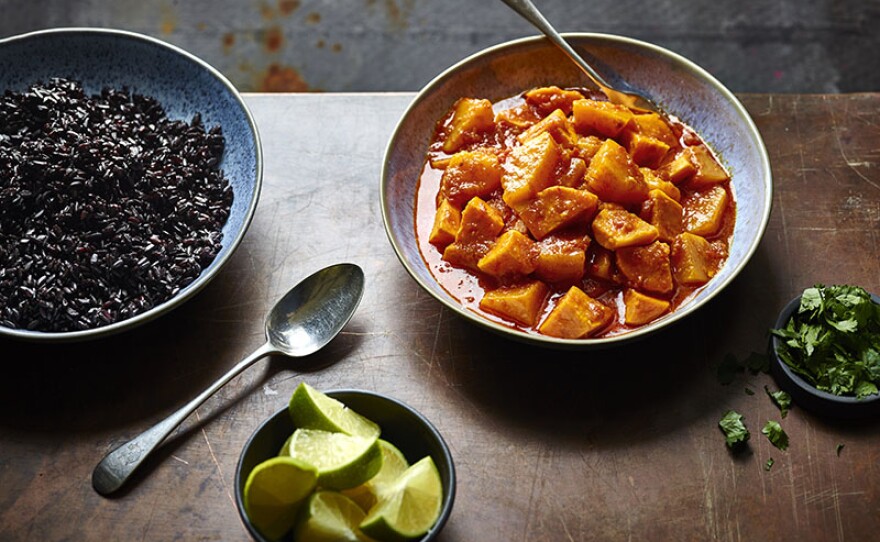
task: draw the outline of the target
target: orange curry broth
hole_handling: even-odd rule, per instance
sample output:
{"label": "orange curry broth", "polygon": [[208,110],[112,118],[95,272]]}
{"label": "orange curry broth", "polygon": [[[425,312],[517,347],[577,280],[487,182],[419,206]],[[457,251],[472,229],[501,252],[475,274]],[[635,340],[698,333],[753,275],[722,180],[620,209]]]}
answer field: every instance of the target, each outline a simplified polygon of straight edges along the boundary
{"label": "orange curry broth", "polygon": [[[629,325],[624,322],[623,292],[627,284],[604,281],[590,277],[588,271],[578,282],[559,284],[547,283],[550,293],[534,326],[527,326],[484,310],[480,306],[480,301],[487,291],[503,286],[513,286],[535,280],[534,276],[502,281],[471,269],[456,267],[443,259],[443,252],[429,241],[439,203],[440,184],[444,169],[441,163],[457,152],[488,149],[496,153],[503,163],[514,146],[518,144],[517,136],[552,111],[548,108],[527,102],[524,94],[494,102],[495,124],[494,130],[480,134],[451,154],[445,153],[442,148],[454,107],[437,123],[417,188],[414,220],[418,245],[423,259],[438,283],[464,307],[495,323],[531,334],[543,335],[536,329],[572,285],[577,286],[590,296],[611,308],[615,315],[607,326],[586,336],[593,338],[618,335],[651,324]],[[721,184],[729,196],[718,233],[705,237],[710,243],[716,262],[715,275],[725,263],[734,228],[736,205],[732,184],[729,180]],[[668,315],[687,302],[703,285],[693,287],[680,284],[674,280],[673,293],[666,295],[649,294],[670,301],[670,308],[657,319]],[[693,129],[674,117],[668,117],[667,121],[682,148],[692,146],[707,146]],[[505,222],[504,231],[517,219],[514,212],[502,201],[503,187],[483,200],[501,212]],[[595,213],[588,220],[570,228],[589,235],[590,245],[597,244],[590,227]],[[564,177],[570,166],[571,155],[557,162],[554,178]],[[599,101],[607,101],[600,92],[576,88],[586,98]],[[688,190],[684,182],[677,185],[681,191],[680,203],[697,190]],[[591,251],[587,250],[585,267],[589,268]],[[671,150],[662,164],[674,154]]]}

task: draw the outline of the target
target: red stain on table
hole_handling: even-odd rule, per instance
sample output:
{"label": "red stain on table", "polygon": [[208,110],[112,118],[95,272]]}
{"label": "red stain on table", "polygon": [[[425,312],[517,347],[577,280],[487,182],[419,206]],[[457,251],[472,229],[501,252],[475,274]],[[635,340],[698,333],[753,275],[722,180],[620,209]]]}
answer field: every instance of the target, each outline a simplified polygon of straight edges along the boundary
{"label": "red stain on table", "polygon": [[288,16],[298,9],[300,5],[300,0],[280,0],[278,3],[278,9],[280,13],[284,16]]}
{"label": "red stain on table", "polygon": [[283,45],[284,41],[283,30],[278,26],[273,26],[266,29],[263,33],[263,41],[264,47],[267,52],[274,53],[279,51]]}
{"label": "red stain on table", "polygon": [[258,90],[262,92],[302,92],[312,90],[296,70],[290,67],[272,63],[260,77],[257,86]]}

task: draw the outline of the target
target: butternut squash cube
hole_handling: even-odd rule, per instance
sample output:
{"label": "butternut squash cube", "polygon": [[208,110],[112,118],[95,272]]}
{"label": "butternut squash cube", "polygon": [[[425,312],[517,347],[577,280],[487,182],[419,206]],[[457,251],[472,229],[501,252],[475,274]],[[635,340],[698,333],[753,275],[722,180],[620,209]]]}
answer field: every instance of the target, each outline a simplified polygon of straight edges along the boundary
{"label": "butternut squash cube", "polygon": [[595,217],[592,224],[594,239],[603,247],[610,250],[615,250],[625,247],[647,245],[659,238],[659,231],[655,226],[646,222],[631,212],[622,209],[604,208]]}
{"label": "butternut squash cube", "polygon": [[460,227],[461,219],[461,212],[450,204],[448,200],[443,199],[438,207],[435,217],[433,228],[429,236],[429,242],[442,249],[454,241],[457,233]]}
{"label": "butternut squash cube", "polygon": [[560,185],[572,188],[583,188],[585,184],[585,175],[587,167],[585,161],[581,158],[574,156],[570,160],[568,169],[557,180]]}
{"label": "butternut squash cube", "polygon": [[688,286],[700,286],[709,281],[716,272],[714,260],[711,254],[711,245],[705,238],[685,231],[673,241],[671,251],[671,259],[674,276],[678,283]]}
{"label": "butternut squash cube", "polygon": [[589,237],[585,236],[569,237],[549,236],[537,244],[537,256],[535,274],[544,281],[552,283],[573,283],[581,280],[584,274],[586,257],[586,250],[589,245]]}
{"label": "butternut squash cube", "polygon": [[634,116],[631,110],[623,106],[606,101],[598,101],[590,99],[573,101],[572,109],[575,127],[582,134],[598,134],[610,138],[614,138],[632,121]]}
{"label": "butternut squash cube", "polygon": [[696,168],[690,157],[690,152],[686,149],[676,154],[673,159],[662,166],[656,171],[661,177],[674,184],[678,184],[689,178],[696,173]]}
{"label": "butternut squash cube", "polygon": [[630,132],[628,136],[624,138],[626,148],[632,159],[637,165],[647,167],[656,167],[667,153],[670,149],[670,146],[659,139],[635,132]]}
{"label": "butternut squash cube", "polygon": [[629,325],[642,325],[654,320],[667,311],[671,305],[669,301],[650,296],[633,289],[626,289],[623,294],[623,298],[625,306],[625,323]]}
{"label": "butternut squash cube", "polygon": [[604,140],[591,134],[590,136],[580,137],[578,139],[574,150],[577,156],[584,160],[585,162],[589,163],[596,154],[603,144]]}
{"label": "butternut squash cube", "polygon": [[590,190],[597,194],[602,200],[615,202],[623,204],[635,204],[640,203],[648,196],[648,187],[638,166],[633,162],[625,149],[613,140],[607,139],[591,160],[586,174],[587,184]]}
{"label": "butternut squash cube", "polygon": [[729,181],[729,175],[712,154],[706,146],[702,145],[689,147],[686,149],[694,166],[696,171],[689,181],[689,185],[693,188],[698,190],[721,183]]}
{"label": "butternut squash cube", "polygon": [[523,143],[543,133],[549,133],[557,143],[565,147],[571,147],[575,145],[578,139],[573,127],[564,113],[560,109],[556,109],[550,114],[517,136],[518,142]]}
{"label": "butternut squash cube", "polygon": [[691,233],[705,237],[710,237],[718,233],[721,227],[729,199],[728,193],[723,186],[716,185],[706,190],[692,193],[682,202],[683,212],[683,221],[684,229]]}
{"label": "butternut squash cube", "polygon": [[503,318],[531,327],[535,325],[540,315],[546,299],[549,293],[549,288],[540,281],[533,281],[523,285],[512,287],[504,287],[488,291],[481,300],[479,305],[481,309],[495,314]]}
{"label": "butternut squash cube", "polygon": [[509,230],[500,236],[489,251],[479,260],[477,266],[480,271],[497,278],[510,277],[531,274],[535,269],[536,255],[534,251],[534,242],[528,237],[514,230]]}
{"label": "butternut squash cube", "polygon": [[661,116],[656,113],[647,113],[634,115],[633,122],[629,127],[635,127],[636,131],[644,136],[656,139],[673,148],[679,145],[676,137],[671,127]]}
{"label": "butternut squash cube", "polygon": [[602,247],[597,242],[589,245],[587,253],[587,260],[585,269],[585,273],[590,277],[601,281],[610,282],[616,282],[616,266],[614,260],[614,253]]}
{"label": "butternut squash cube", "polygon": [[494,114],[491,102],[485,99],[461,98],[453,105],[453,113],[448,126],[448,130],[442,147],[444,152],[452,154],[468,143],[475,141],[481,132],[485,132],[494,129]]}
{"label": "butternut squash cube", "polygon": [[605,327],[611,323],[614,315],[614,311],[599,301],[590,297],[576,286],[572,286],[557,302],[555,306],[541,324],[537,330],[543,334],[566,339],[576,339],[584,337]]}
{"label": "butternut squash cube", "polygon": [[504,189],[503,200],[512,207],[534,197],[537,193],[551,185],[553,180],[553,173],[560,155],[560,148],[551,135],[545,132],[522,144],[513,148],[505,166],[505,172],[501,180]]}
{"label": "butternut squash cube", "polygon": [[573,101],[574,102],[585,98],[580,92],[573,90],[564,90],[554,86],[531,89],[525,93],[525,98],[528,103],[534,105],[544,114],[560,109],[567,115],[571,114]]}
{"label": "butternut squash cube", "polygon": [[585,222],[595,213],[599,201],[596,195],[585,190],[580,190],[563,186],[552,186],[541,191],[533,199],[513,208],[534,237],[539,240],[552,232],[574,223],[579,220]]}
{"label": "butternut squash cube", "polygon": [[681,192],[679,188],[672,183],[659,176],[655,171],[644,167],[639,169],[640,170],[646,183],[649,187],[649,191],[657,189],[662,191],[669,197],[677,202],[681,202]]}
{"label": "butternut squash cube", "polygon": [[474,197],[465,207],[461,214],[461,224],[454,242],[448,245],[443,252],[443,259],[455,266],[464,267],[474,270],[479,270],[477,265],[479,261],[490,249],[504,226],[504,219],[497,210],[478,197]]}
{"label": "butternut squash cube", "polygon": [[516,106],[498,111],[495,116],[495,124],[506,123],[521,128],[526,128],[538,122],[542,118],[527,104],[523,103]]}
{"label": "butternut squash cube", "polygon": [[669,294],[674,287],[670,261],[670,245],[660,241],[656,241],[650,245],[621,248],[615,252],[615,257],[617,268],[625,277],[627,284],[639,290],[659,294]]}
{"label": "butternut squash cube", "polygon": [[462,209],[464,205],[474,197],[486,198],[501,186],[501,178],[504,171],[498,158],[495,154],[483,151],[461,151],[451,157],[441,177],[438,198],[447,199],[456,209]]}
{"label": "butternut squash cube", "polygon": [[658,239],[667,242],[671,242],[676,236],[682,232],[682,206],[663,192],[662,190],[650,190],[648,199],[643,202],[640,216],[642,219],[656,227],[659,233]]}

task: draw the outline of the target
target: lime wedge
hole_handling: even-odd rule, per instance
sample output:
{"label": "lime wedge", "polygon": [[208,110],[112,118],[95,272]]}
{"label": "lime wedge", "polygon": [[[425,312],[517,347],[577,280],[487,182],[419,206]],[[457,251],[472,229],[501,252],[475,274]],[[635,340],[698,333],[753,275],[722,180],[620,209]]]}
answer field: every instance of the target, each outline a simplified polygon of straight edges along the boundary
{"label": "lime wedge", "polygon": [[442,483],[436,467],[431,457],[427,456],[410,467],[389,487],[379,497],[379,501],[369,512],[360,525],[362,532],[374,538],[389,542],[409,540],[423,536],[436,522],[440,514],[442,497]]}
{"label": "lime wedge", "polygon": [[292,529],[296,521],[298,507],[316,486],[317,472],[315,468],[291,457],[274,457],[259,464],[250,472],[244,486],[243,494],[245,510],[252,524],[267,538],[278,539]]}
{"label": "lime wedge", "polygon": [[343,489],[355,487],[367,481],[378,473],[382,464],[382,453],[376,437],[369,438],[349,435],[342,433],[311,429],[297,429],[290,438],[289,449],[290,456],[315,467],[318,473],[318,485],[330,489]]}
{"label": "lime wedge", "polygon": [[375,438],[379,436],[380,430],[378,425],[350,409],[340,402],[316,390],[305,383],[301,383],[295,390],[289,403],[289,410],[295,427],[345,433],[349,435]]}
{"label": "lime wedge", "polygon": [[395,446],[384,440],[380,439],[378,443],[381,450],[383,459],[381,468],[377,474],[366,482],[354,488],[343,490],[342,493],[357,503],[365,512],[370,510],[376,503],[379,495],[384,494],[387,490],[403,473],[409,466],[404,456]]}
{"label": "lime wedge", "polygon": [[362,509],[355,503],[343,495],[335,491],[319,490],[309,498],[303,509],[294,531],[294,541],[299,542],[371,542],[370,538],[361,533],[358,525],[365,515]]}

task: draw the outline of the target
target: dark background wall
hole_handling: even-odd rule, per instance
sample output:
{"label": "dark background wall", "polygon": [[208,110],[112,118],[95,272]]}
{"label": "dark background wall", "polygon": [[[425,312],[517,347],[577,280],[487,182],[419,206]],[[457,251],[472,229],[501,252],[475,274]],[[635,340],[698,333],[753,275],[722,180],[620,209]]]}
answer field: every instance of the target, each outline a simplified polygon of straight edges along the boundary
{"label": "dark background wall", "polygon": [[[152,35],[182,47],[214,65],[244,91],[416,91],[442,70],[477,50],[511,39],[537,33],[498,0],[20,0],[0,0],[0,37],[43,28],[62,26],[95,26],[121,28]],[[734,92],[843,92],[880,91],[880,0],[537,0],[538,6],[559,30],[614,33],[650,41],[686,56],[717,77]]]}

